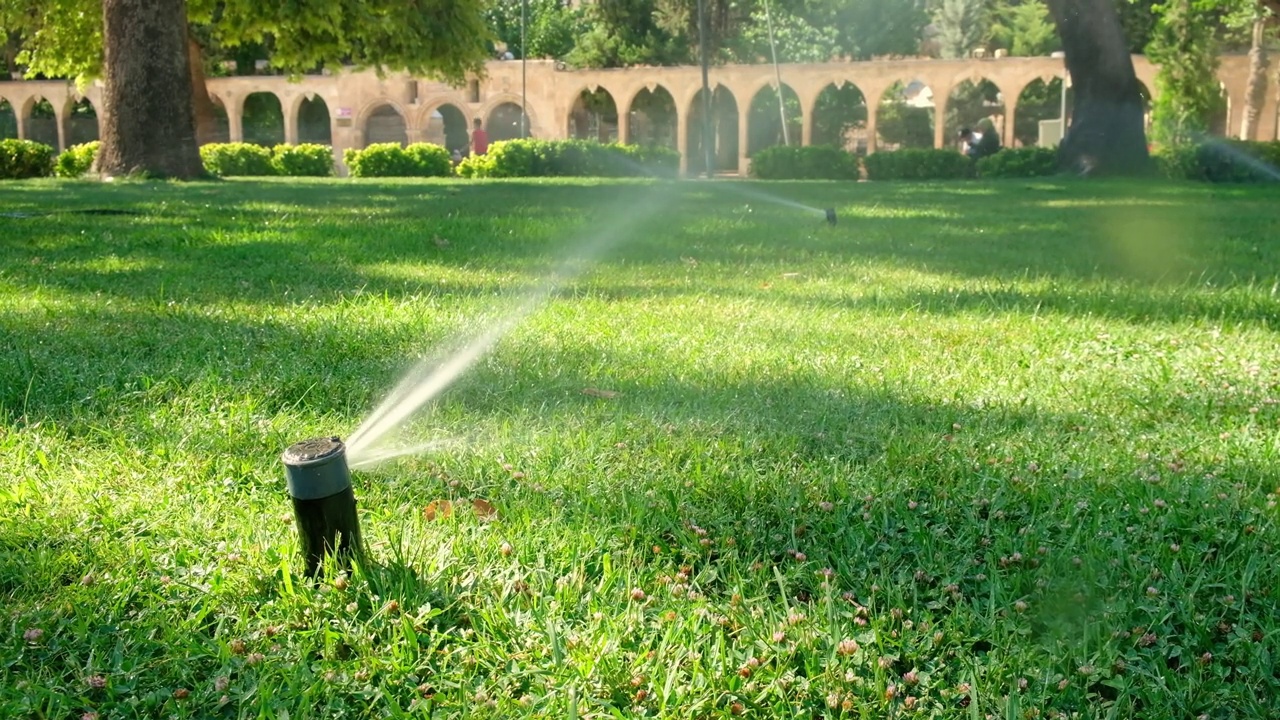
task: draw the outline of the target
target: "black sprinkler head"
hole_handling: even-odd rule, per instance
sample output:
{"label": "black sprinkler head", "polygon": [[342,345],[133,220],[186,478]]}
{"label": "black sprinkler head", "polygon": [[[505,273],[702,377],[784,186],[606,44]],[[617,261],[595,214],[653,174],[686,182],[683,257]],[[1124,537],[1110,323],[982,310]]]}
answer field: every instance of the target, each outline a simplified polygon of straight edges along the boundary
{"label": "black sprinkler head", "polygon": [[297,442],[284,452],[282,458],[285,465],[287,487],[292,501],[300,544],[306,567],[306,577],[315,577],[319,572],[326,556],[332,554],[344,565],[359,559],[363,552],[355,499],[345,453],[345,446],[338,437],[324,437]]}
{"label": "black sprinkler head", "polygon": [[837,218],[835,209],[826,209],[825,211],[826,219],[827,223],[833,226],[837,224]]}

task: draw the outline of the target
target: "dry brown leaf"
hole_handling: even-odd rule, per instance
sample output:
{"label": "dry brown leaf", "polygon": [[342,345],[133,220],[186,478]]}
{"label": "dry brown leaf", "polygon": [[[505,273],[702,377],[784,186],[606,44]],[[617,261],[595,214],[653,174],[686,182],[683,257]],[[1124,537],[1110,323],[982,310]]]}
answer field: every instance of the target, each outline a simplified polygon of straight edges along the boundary
{"label": "dry brown leaf", "polygon": [[581,391],[587,395],[607,399],[613,399],[619,396],[619,392],[594,388],[586,388]]}
{"label": "dry brown leaf", "polygon": [[478,517],[485,520],[496,519],[498,513],[496,508],[490,503],[482,499],[477,498],[472,501],[474,511]]}
{"label": "dry brown leaf", "polygon": [[451,516],[453,511],[452,504],[449,500],[436,500],[427,505],[424,512],[425,516],[428,521],[433,521],[438,518],[443,518]]}

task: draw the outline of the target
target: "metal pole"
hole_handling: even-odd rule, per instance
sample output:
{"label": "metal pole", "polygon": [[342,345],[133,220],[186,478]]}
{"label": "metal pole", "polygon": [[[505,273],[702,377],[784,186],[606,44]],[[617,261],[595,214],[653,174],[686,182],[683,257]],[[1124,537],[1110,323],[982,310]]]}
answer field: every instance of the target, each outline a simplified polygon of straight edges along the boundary
{"label": "metal pole", "polygon": [[521,9],[521,54],[522,92],[521,115],[521,130],[520,135],[523,139],[528,137],[527,109],[527,52],[526,31],[527,9],[527,0],[522,0]]}
{"label": "metal pole", "polygon": [[708,26],[706,10],[706,0],[698,0],[700,57],[702,78],[703,110],[702,144],[704,149],[706,175],[708,179],[712,178],[715,170],[714,147],[715,138],[712,129],[712,113],[711,92],[709,86],[709,71]]}
{"label": "metal pole", "polygon": [[782,88],[782,82],[777,57],[770,11],[768,1],[766,0],[764,5],[772,58],[775,71],[778,98],[784,145],[790,146],[789,133],[785,111],[785,103]]}

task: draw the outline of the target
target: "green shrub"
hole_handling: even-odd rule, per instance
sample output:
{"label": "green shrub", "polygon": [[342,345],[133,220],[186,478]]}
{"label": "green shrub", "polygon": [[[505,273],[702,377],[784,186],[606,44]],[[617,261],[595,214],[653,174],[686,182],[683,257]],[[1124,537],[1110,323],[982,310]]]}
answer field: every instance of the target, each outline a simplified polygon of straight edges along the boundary
{"label": "green shrub", "polygon": [[78,178],[88,173],[92,168],[100,146],[100,141],[92,141],[70,147],[57,157],[54,173],[60,178]]}
{"label": "green shrub", "polygon": [[1058,154],[1056,148],[1028,147],[1017,149],[1005,149],[977,161],[976,169],[980,176],[986,178],[1026,178],[1052,176],[1058,173]]}
{"label": "green shrub", "polygon": [[274,147],[272,153],[272,163],[278,175],[293,177],[327,177],[334,175],[334,160],[331,147],[325,145],[315,144],[287,145],[283,144]]}
{"label": "green shrub", "polygon": [[414,143],[405,148],[405,153],[410,159],[414,167],[414,177],[447,177],[453,174],[452,160],[449,150],[439,145],[428,143]]}
{"label": "green shrub", "polygon": [[248,143],[214,143],[205,145],[200,148],[200,155],[206,171],[220,177],[247,177],[270,176],[277,174],[271,149]]}
{"label": "green shrub", "polygon": [[964,155],[953,150],[921,149],[904,149],[891,152],[878,152],[867,156],[863,161],[869,180],[936,180],[970,178],[974,176],[974,163]]}
{"label": "green shrub", "polygon": [[8,139],[0,141],[0,179],[24,179],[50,176],[54,168],[55,149],[50,146],[27,140]]}
{"label": "green shrub", "polygon": [[1254,142],[1218,139],[1211,142],[1192,145],[1178,145],[1161,148],[1154,155],[1158,171],[1167,178],[1178,180],[1188,180],[1217,183],[1251,183],[1276,181],[1280,165],[1280,142]]}
{"label": "green shrub", "polygon": [[806,147],[784,146],[774,146],[757,152],[751,161],[750,170],[752,176],[757,178],[779,180],[806,179],[855,180],[859,177],[858,157],[844,150],[831,146],[810,146]]}
{"label": "green shrub", "polygon": [[610,144],[579,140],[547,140],[519,139],[495,142],[484,156],[468,156],[458,165],[457,172],[462,177],[492,178],[515,177],[587,177],[672,176],[679,168],[679,154],[671,149]]}
{"label": "green shrub", "polygon": [[453,170],[449,151],[440,146],[427,143],[416,143],[405,148],[396,143],[380,143],[371,145],[362,150],[350,149],[344,152],[344,159],[353,177],[440,177],[450,175]]}

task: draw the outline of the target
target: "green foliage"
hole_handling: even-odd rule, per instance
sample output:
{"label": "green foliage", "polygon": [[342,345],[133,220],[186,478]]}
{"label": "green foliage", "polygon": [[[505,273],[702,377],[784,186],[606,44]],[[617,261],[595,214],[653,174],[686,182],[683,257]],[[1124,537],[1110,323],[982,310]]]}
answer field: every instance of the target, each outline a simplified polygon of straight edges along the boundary
{"label": "green foliage", "polygon": [[1211,129],[1211,124],[1226,107],[1217,76],[1218,54],[1209,10],[1216,0],[1167,0],[1154,8],[1159,20],[1147,49],[1148,58],[1159,65],[1156,96],[1152,111],[1152,140],[1163,145],[1176,145],[1194,140]]}
{"label": "green foliage", "polygon": [[249,143],[211,143],[200,147],[200,155],[206,171],[218,177],[259,177],[276,175],[277,171],[273,161],[272,149]]}
{"label": "green foliage", "polygon": [[100,147],[100,141],[92,141],[73,146],[58,155],[54,171],[55,175],[62,178],[78,178],[91,171]]}
{"label": "green foliage", "polygon": [[1024,89],[1018,101],[1014,133],[1016,139],[1024,146],[1034,145],[1039,139],[1039,122],[1043,120],[1058,119],[1062,113],[1062,94],[1063,84],[1061,78],[1055,78],[1047,83],[1040,79],[1035,80]]}
{"label": "green foliage", "polygon": [[278,175],[294,177],[326,177],[334,174],[334,160],[332,148],[326,145],[314,144],[287,145],[282,144],[273,148],[272,163]]}
{"label": "green foliage", "polygon": [[868,179],[875,181],[912,180],[943,180],[972,178],[974,174],[974,163],[968,158],[953,150],[909,148],[890,152],[879,152],[866,156],[863,161]]}
{"label": "green foliage", "polygon": [[492,143],[486,154],[468,156],[458,165],[457,172],[461,177],[476,178],[548,177],[590,177],[671,176],[678,167],[680,154],[663,147],[605,144],[580,140],[554,140],[518,139]]}
{"label": "green foliage", "polygon": [[8,139],[0,141],[0,180],[21,179],[47,177],[53,173],[56,151],[48,145],[27,140]]}
{"label": "green foliage", "polygon": [[933,25],[937,33],[935,40],[942,58],[951,59],[967,57],[972,49],[977,47],[989,30],[988,21],[986,14],[986,0],[939,0],[934,14]]}
{"label": "green foliage", "polygon": [[[838,53],[838,29],[828,26],[816,27],[807,20],[783,7],[775,5],[771,9],[774,43],[777,49],[777,61],[781,63],[817,63],[831,61]],[[735,42],[731,50],[734,60],[746,63],[771,62],[773,58],[769,40],[768,23],[763,7],[756,7],[743,25],[741,35]]]}
{"label": "green foliage", "polygon": [[1047,6],[1042,0],[999,0],[993,9],[989,37],[992,47],[1006,49],[1011,56],[1044,56],[1061,49],[1061,42]]}
{"label": "green foliage", "polygon": [[814,105],[812,113],[812,142],[816,145],[830,145],[841,147],[845,146],[848,132],[856,128],[865,127],[868,117],[868,109],[864,95],[859,88],[851,84],[846,84],[838,88],[829,86],[820,93]]}
{"label": "green foliage", "polygon": [[667,16],[668,23],[659,22],[664,16],[659,13],[654,0],[612,0],[608,2],[587,3],[584,13],[585,28],[566,60],[575,66],[600,68],[636,65],[668,65],[692,61],[691,44],[685,34],[687,23],[681,24],[680,19]]}
{"label": "green foliage", "polygon": [[751,176],[761,179],[776,180],[819,179],[830,180],[856,180],[859,176],[859,165],[857,156],[838,147],[822,146],[793,147],[788,146],[774,146],[760,151],[751,159]]}
{"label": "green foliage", "polygon": [[1189,143],[1163,147],[1153,153],[1160,173],[1169,179],[1221,183],[1267,183],[1276,182],[1280,166],[1280,141],[1254,142],[1234,140],[1214,140],[1209,142],[1194,144]]}
{"label": "green foliage", "polygon": [[525,23],[525,38],[528,44],[527,53],[521,43],[521,13],[523,0],[500,0],[487,5],[486,10],[487,21],[497,40],[505,44],[516,58],[565,58],[573,49],[578,35],[582,29],[582,11],[573,8],[558,0],[527,0]]}
{"label": "green foliage", "polygon": [[878,112],[877,121],[877,132],[884,142],[906,148],[932,148],[934,144],[934,134],[933,125],[936,109],[928,107],[917,107],[906,104],[902,97],[905,88],[901,82],[887,90]]}
{"label": "green foliage", "polygon": [[929,0],[845,0],[838,2],[816,4],[809,19],[817,27],[836,27],[839,33],[839,52],[854,59],[865,60],[882,56],[910,56],[919,53],[923,30],[930,23]]}
{"label": "green foliage", "polygon": [[983,178],[1023,178],[1051,176],[1058,174],[1058,158],[1056,148],[1027,147],[1005,149],[977,160],[976,168],[978,175]]}
{"label": "green foliage", "polygon": [[265,92],[255,92],[245,98],[243,110],[242,123],[243,139],[247,142],[271,148],[284,142],[284,118],[281,104],[275,93]]}
{"label": "green foliage", "polygon": [[414,143],[405,148],[393,142],[372,144],[362,150],[350,148],[344,152],[344,160],[352,177],[368,178],[387,177],[443,177],[452,174],[452,164],[448,149],[429,143]]}

